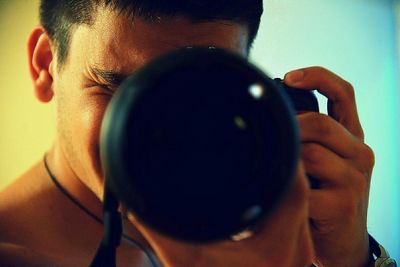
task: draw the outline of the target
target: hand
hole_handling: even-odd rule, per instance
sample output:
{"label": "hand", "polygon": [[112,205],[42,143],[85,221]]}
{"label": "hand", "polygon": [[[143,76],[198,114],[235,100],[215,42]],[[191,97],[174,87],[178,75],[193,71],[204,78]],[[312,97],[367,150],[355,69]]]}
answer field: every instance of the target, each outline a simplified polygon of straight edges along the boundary
{"label": "hand", "polygon": [[306,173],[317,179],[319,187],[312,190],[310,198],[310,223],[317,259],[316,265],[321,266],[361,267],[367,265],[369,252],[368,236],[366,226],[369,192],[371,176],[374,163],[374,156],[372,151],[364,142],[364,134],[358,117],[353,87],[347,82],[331,72],[320,67],[310,67],[286,74],[284,81],[287,85],[305,90],[316,89],[328,98],[328,112],[329,116],[316,113],[304,113],[297,116],[299,121],[302,146],[301,156],[305,166]]}

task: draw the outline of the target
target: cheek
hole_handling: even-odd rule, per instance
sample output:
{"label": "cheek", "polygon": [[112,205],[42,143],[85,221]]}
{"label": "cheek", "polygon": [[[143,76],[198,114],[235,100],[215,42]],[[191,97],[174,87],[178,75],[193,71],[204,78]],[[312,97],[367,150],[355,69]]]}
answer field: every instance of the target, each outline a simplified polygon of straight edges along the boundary
{"label": "cheek", "polygon": [[95,172],[94,174],[98,177],[102,177],[102,170],[100,162],[99,145],[100,134],[103,117],[110,98],[111,97],[100,95],[91,98],[86,108],[82,114],[81,120],[82,130],[84,129],[85,135],[84,139],[86,152],[88,153],[90,164],[91,171]]}

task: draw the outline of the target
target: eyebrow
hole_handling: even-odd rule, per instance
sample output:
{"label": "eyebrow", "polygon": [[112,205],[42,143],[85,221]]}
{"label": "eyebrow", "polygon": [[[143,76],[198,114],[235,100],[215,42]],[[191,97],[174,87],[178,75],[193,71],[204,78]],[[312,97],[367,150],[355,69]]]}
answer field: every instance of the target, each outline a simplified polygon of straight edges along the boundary
{"label": "eyebrow", "polygon": [[113,85],[118,86],[126,79],[128,75],[113,71],[109,70],[105,70],[94,67],[90,69],[92,69],[93,73],[105,82],[110,85]]}

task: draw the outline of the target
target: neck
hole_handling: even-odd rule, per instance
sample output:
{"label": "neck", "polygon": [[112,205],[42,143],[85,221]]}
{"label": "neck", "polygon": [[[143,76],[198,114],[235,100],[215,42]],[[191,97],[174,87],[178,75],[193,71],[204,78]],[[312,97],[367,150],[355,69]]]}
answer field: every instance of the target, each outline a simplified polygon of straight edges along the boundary
{"label": "neck", "polygon": [[85,181],[75,173],[67,159],[62,152],[62,150],[56,143],[48,153],[46,157],[48,166],[50,171],[59,183],[72,197],[98,217],[102,219],[102,205],[101,198],[95,194],[93,189],[91,189],[89,185],[84,182]]}
{"label": "neck", "polygon": [[[49,176],[53,176],[53,178],[62,188],[60,191],[64,196],[66,198],[78,208],[85,212],[87,217],[93,221],[102,224],[103,216],[103,211],[102,196],[98,197],[88,185],[84,181],[84,179],[80,179],[70,167],[70,165],[66,158],[62,154],[60,149],[55,146],[49,151],[46,157],[47,164],[49,172]],[[129,239],[138,241],[143,245],[150,246],[147,242],[134,226],[126,220],[123,220],[123,237]],[[57,187],[56,183],[53,187]]]}

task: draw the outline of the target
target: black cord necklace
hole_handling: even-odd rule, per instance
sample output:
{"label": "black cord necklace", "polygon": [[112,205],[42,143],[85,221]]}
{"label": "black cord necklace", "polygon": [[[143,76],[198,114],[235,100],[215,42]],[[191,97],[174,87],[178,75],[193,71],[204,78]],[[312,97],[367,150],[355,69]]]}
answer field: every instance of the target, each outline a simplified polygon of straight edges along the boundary
{"label": "black cord necklace", "polygon": [[59,191],[63,193],[66,197],[78,207],[85,213],[94,220],[100,224],[104,224],[103,223],[102,219],[97,216],[91,211],[83,205],[75,198],[63,187],[55,176],[51,171],[48,165],[47,160],[47,155],[45,155],[43,161],[44,161],[44,165],[47,173],[50,177],[53,182],[56,186]]}
{"label": "black cord necklace", "polygon": [[[49,176],[59,191],[65,196],[74,204],[85,213],[99,224],[104,225],[103,220],[97,216],[91,211],[87,208],[69,193],[60,183],[56,177],[52,172],[49,167],[47,160],[47,154],[45,154],[43,160],[46,172]],[[160,264],[156,258],[156,257],[152,252],[137,241],[131,238],[123,233],[122,238],[131,243],[131,245],[145,253],[149,260],[153,266],[160,266]]]}

